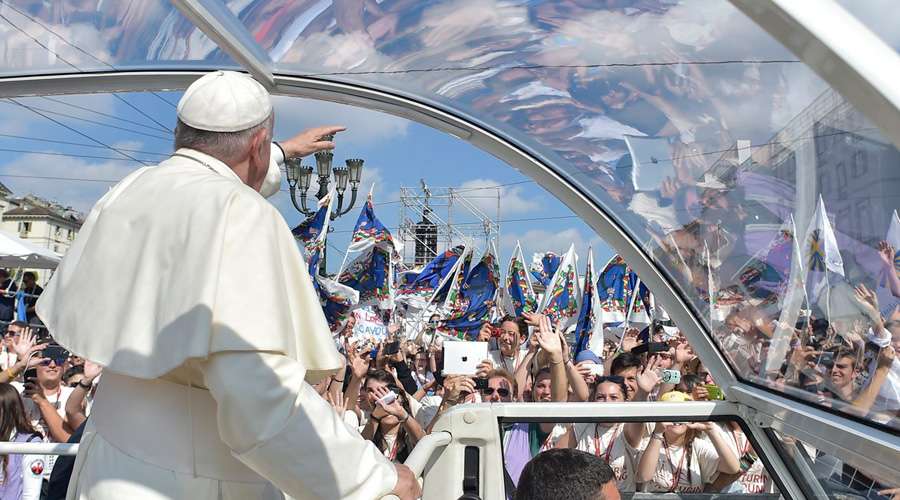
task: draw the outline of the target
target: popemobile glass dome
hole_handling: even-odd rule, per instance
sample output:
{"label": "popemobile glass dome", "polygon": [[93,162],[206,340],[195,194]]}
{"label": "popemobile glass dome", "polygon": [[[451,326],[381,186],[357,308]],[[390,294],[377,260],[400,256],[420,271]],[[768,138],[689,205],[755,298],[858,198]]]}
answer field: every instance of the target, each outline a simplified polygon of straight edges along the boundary
{"label": "popemobile glass dome", "polygon": [[[900,350],[900,286],[895,282],[900,266],[900,152],[879,129],[803,62],[729,2],[705,0],[431,0],[236,0],[222,1],[102,0],[4,0],[0,6],[0,75],[7,77],[159,70],[254,69],[221,47],[229,40],[270,74],[350,84],[434,107],[490,131],[551,169],[554,175],[597,206],[660,271],[741,380],[894,432],[900,428],[900,383],[895,370],[869,411],[861,412],[834,395],[816,358],[796,374],[782,368],[806,352],[871,345],[872,338]],[[896,0],[843,1],[841,5],[897,52],[900,45]],[[225,37],[214,41],[185,12],[204,10],[220,14],[208,25]],[[880,333],[870,320],[873,308],[888,321]],[[862,348],[860,361],[877,365],[878,353]]]}

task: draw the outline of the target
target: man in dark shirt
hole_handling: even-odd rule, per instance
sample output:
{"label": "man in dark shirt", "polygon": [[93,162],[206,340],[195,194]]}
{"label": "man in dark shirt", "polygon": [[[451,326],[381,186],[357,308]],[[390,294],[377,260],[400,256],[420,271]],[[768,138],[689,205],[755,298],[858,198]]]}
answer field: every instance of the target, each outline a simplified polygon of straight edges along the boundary
{"label": "man in dark shirt", "polygon": [[10,322],[13,319],[15,307],[15,300],[14,295],[17,290],[17,286],[11,279],[7,270],[0,268],[0,321]]}
{"label": "man in dark shirt", "polygon": [[38,285],[37,286],[35,273],[29,271],[24,273],[23,278],[22,289],[26,295],[25,299],[26,307],[26,314],[28,323],[31,324],[36,316],[35,315],[35,306],[38,296],[43,292],[43,288]]}

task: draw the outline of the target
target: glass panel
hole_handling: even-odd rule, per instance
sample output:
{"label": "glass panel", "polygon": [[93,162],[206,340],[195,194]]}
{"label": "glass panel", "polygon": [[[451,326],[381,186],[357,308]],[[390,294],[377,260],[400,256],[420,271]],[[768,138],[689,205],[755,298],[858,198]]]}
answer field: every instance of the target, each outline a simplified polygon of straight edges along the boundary
{"label": "glass panel", "polygon": [[897,4],[891,0],[870,0],[863,2],[851,0],[838,0],[838,3],[870,29],[882,38],[885,42],[896,50],[900,51],[900,31],[892,21],[897,9]]}
{"label": "glass panel", "polygon": [[0,75],[13,75],[143,68],[183,66],[212,68],[237,67],[236,63],[168,2],[164,0],[110,0],[98,1],[60,0],[52,2],[36,2],[28,0],[5,1],[0,8]]}
{"label": "glass panel", "polygon": [[[602,473],[602,461],[610,466],[618,489],[625,494],[637,493],[633,498],[656,498],[651,493],[697,494],[697,498],[722,498],[715,495],[724,494],[757,498],[779,498],[777,485],[737,421],[717,422],[642,422],[620,423],[589,421],[574,423],[562,423],[557,421],[535,422],[506,422],[500,426],[504,465],[508,474],[507,493],[514,487],[530,489],[536,487],[548,489],[553,487],[552,479],[538,475],[541,459],[550,460],[550,456],[540,456],[548,450],[575,450],[589,454],[601,460],[568,451],[545,464],[568,463],[568,474],[579,474],[577,467],[583,467],[585,472]],[[565,472],[555,471],[558,478],[564,478]]]}
{"label": "glass panel", "polygon": [[837,457],[825,453],[806,443],[800,441],[793,437],[784,435],[780,437],[780,444],[787,459],[795,462],[799,466],[803,466],[800,462],[804,463],[822,486],[829,498],[863,498],[875,500],[896,500],[900,494],[900,482],[895,478],[884,478],[868,473]]}
{"label": "glass panel", "polygon": [[[694,305],[741,376],[780,390],[790,387],[813,401],[842,392],[852,403],[876,376],[875,361],[880,347],[890,343],[893,326],[868,330],[867,307],[858,303],[853,289],[862,284],[878,296],[881,313],[889,320],[900,293],[898,280],[879,250],[882,239],[900,246],[900,221],[895,238],[887,237],[893,212],[900,204],[900,154],[867,120],[790,53],[728,3],[687,0],[580,2],[419,2],[399,1],[334,5],[326,1],[231,3],[232,8],[276,62],[279,71],[323,76],[416,93],[482,120],[560,167],[562,174],[596,198],[652,255]],[[809,367],[790,363],[792,354],[852,349],[859,360],[849,388],[835,389],[828,354],[816,354]],[[890,372],[873,403],[864,402],[852,412],[893,425],[898,408],[896,373]],[[882,38],[895,40],[900,29],[886,21],[878,25]],[[792,365],[800,375],[783,379]]]}

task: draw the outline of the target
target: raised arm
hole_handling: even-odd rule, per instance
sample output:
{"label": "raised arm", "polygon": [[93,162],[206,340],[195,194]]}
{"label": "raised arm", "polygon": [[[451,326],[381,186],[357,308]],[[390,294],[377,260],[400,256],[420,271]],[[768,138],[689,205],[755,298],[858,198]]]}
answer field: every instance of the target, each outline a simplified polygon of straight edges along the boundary
{"label": "raised arm", "polygon": [[[270,481],[289,496],[300,497],[312,495],[324,498],[340,498],[363,499],[379,498],[393,491],[402,493],[401,498],[412,498],[417,494],[418,486],[410,471],[402,466],[393,466],[371,443],[364,440],[340,418],[304,379],[306,371],[300,363],[279,354],[247,351],[216,353],[200,364],[206,384],[217,403],[217,418],[219,433],[224,443],[232,449],[235,457]],[[346,469],[352,463],[352,471]]]}

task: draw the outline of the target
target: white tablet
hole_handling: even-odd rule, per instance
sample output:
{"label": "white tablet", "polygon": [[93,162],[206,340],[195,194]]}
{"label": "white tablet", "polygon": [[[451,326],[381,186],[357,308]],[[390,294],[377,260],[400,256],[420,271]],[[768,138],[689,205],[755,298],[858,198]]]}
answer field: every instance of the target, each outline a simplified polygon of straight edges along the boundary
{"label": "white tablet", "polygon": [[477,366],[484,360],[489,359],[487,342],[449,341],[443,342],[443,375],[467,375],[474,376],[477,370]]}

